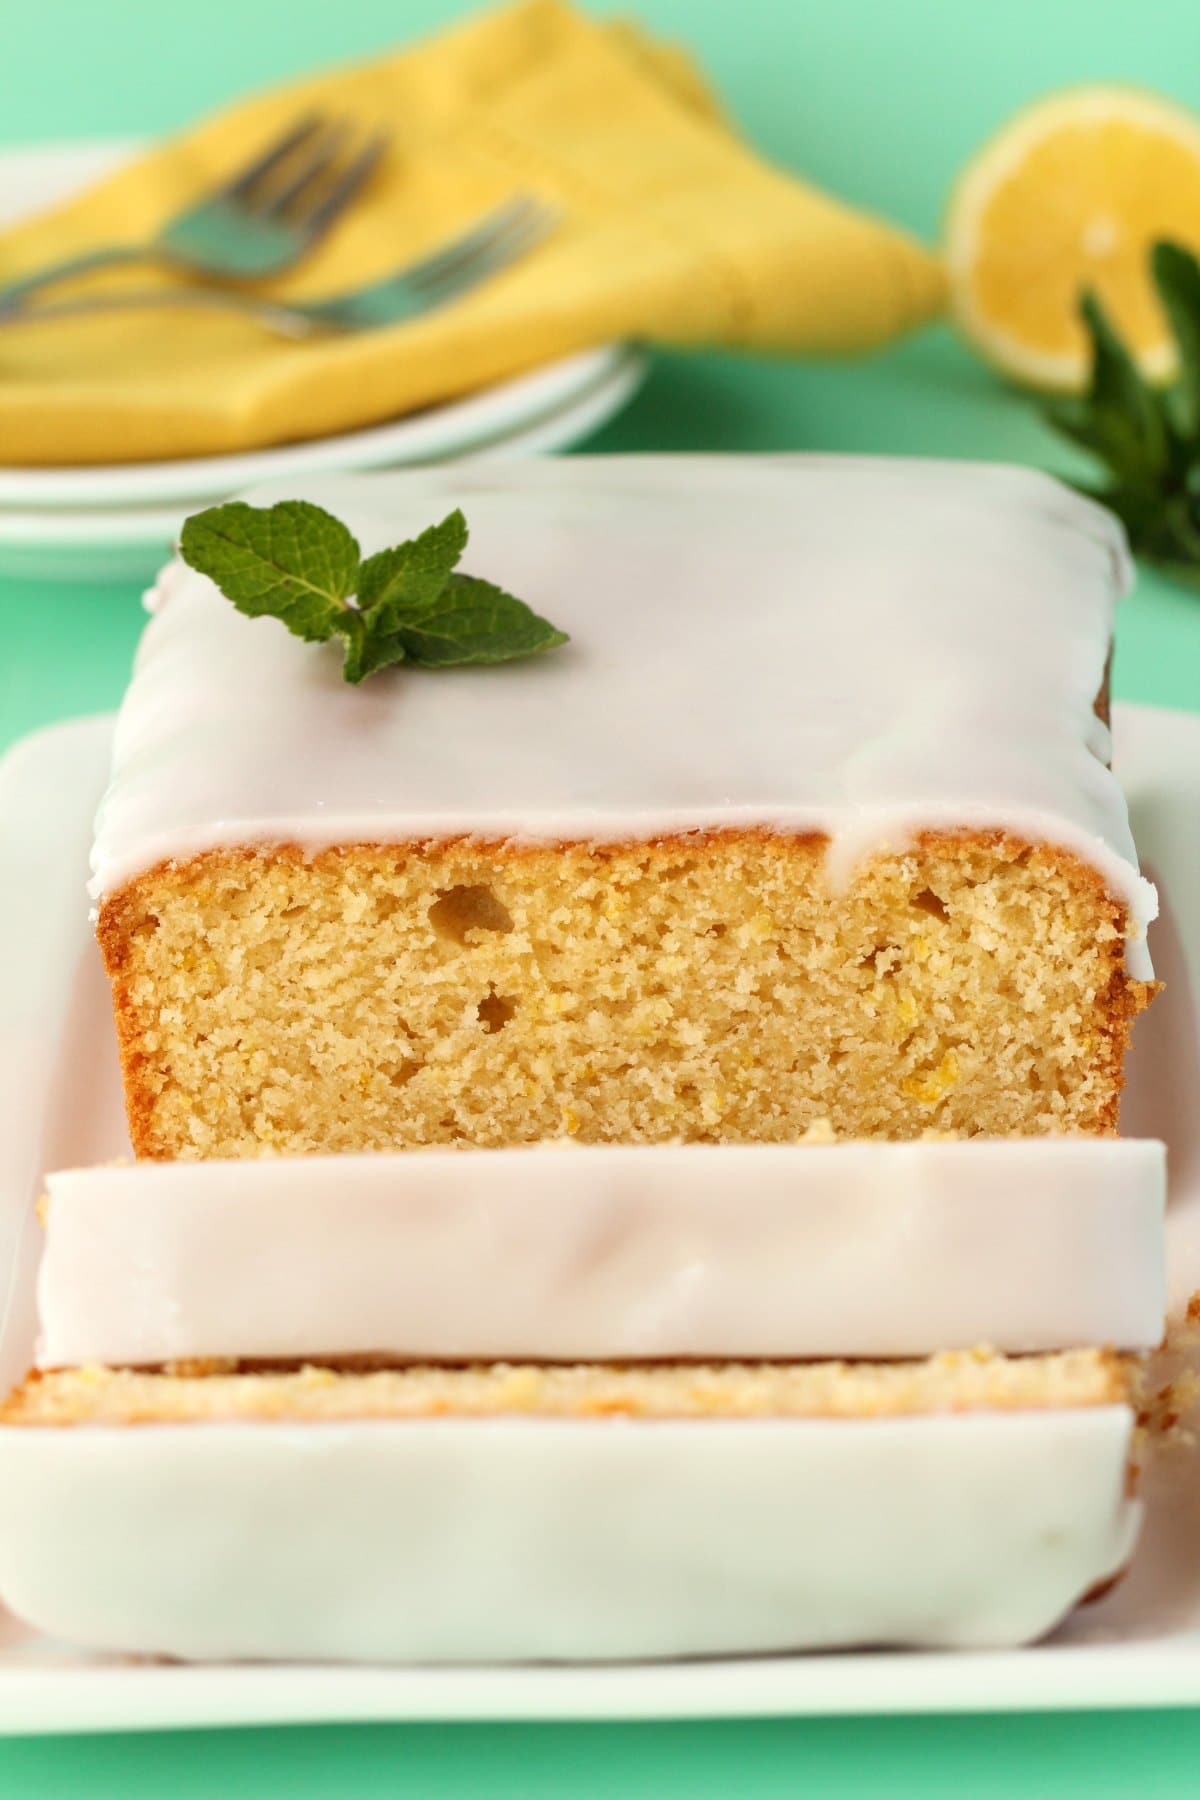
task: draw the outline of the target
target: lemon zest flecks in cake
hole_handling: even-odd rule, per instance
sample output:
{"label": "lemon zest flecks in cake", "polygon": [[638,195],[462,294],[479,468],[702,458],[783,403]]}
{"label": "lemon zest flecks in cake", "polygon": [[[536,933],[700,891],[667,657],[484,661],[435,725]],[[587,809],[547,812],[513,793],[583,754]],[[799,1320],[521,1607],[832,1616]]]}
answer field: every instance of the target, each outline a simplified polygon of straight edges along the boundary
{"label": "lemon zest flecks in cake", "polygon": [[954,1050],[946,1050],[936,1070],[908,1077],[902,1082],[903,1092],[923,1106],[932,1106],[938,1104],[959,1079],[959,1060]]}
{"label": "lemon zest flecks in cake", "polygon": [[1113,1130],[1126,1028],[1145,991],[1124,980],[1121,912],[1091,869],[1052,847],[1030,848],[995,835],[935,837],[861,865],[842,890],[830,890],[821,841],[735,833],[641,844],[507,848],[466,843],[350,847],[321,854],[218,852],[154,870],[102,904],[99,932],[114,985],[135,1144],[141,1155],[203,1157],[389,1149],[428,1144],[516,1145],[569,1134],[584,1142],[794,1142],[819,1118],[843,1135],[917,1137],[923,1130],[999,1134]]}

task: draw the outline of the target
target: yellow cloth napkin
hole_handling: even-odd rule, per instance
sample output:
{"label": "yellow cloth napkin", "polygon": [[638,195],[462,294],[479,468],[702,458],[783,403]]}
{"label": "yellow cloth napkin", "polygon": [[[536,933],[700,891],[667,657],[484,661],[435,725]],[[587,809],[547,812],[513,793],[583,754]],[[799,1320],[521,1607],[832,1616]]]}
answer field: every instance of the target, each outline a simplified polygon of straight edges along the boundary
{"label": "yellow cloth napkin", "polygon": [[[549,195],[563,208],[563,223],[539,250],[465,299],[414,323],[347,338],[288,343],[228,315],[166,311],[6,328],[0,335],[0,464],[62,464],[162,458],[253,448],[363,427],[466,392],[580,348],[631,337],[679,345],[718,344],[781,352],[850,352],[874,346],[927,318],[942,304],[942,274],[916,242],[766,165],[739,141],[686,56],[628,26],[595,22],[558,0],[521,0],[403,52],[317,76],[242,102],[136,162],[71,204],[0,237],[0,282],[100,242],[139,240],[255,153],[295,117],[316,106],[390,133],[392,149],[368,189],[317,252],[271,292],[318,296],[358,286],[424,253],[518,191]],[[139,270],[88,278],[108,286],[152,279]]]}

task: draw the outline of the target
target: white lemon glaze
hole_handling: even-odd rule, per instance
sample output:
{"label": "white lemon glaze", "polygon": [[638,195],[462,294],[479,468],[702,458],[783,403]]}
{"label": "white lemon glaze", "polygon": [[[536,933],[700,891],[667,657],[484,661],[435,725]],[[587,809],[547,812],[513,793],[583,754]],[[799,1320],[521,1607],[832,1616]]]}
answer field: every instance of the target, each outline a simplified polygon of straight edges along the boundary
{"label": "white lemon glaze", "polygon": [[1045,1137],[1028,1140],[751,1146],[575,1146],[132,1165],[51,1173],[45,1247],[39,1280],[40,1366],[148,1364],[192,1357],[298,1358],[359,1354],[440,1360],[907,1357],[986,1343],[1006,1352],[1044,1351],[1097,1342],[1144,1350],[1160,1342],[1164,1323],[1164,1149],[1157,1142]]}
{"label": "white lemon glaze", "polygon": [[1141,1507],[1127,1496],[1133,1412],[1113,1405],[1048,1411],[864,1420],[415,1420],[328,1424],[251,1423],[0,1429],[0,1593],[15,1613],[56,1637],[99,1648],[200,1658],[432,1661],[574,1660],[763,1652],[849,1645],[1001,1646],[1027,1642],[1050,1630],[1088,1589],[1116,1573],[1132,1553]]}

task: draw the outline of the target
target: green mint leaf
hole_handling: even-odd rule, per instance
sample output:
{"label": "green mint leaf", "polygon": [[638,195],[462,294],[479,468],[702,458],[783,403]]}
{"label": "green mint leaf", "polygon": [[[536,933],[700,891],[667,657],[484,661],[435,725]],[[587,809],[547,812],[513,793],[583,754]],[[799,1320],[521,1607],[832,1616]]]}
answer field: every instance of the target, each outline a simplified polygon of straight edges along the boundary
{"label": "green mint leaf", "polygon": [[1178,375],[1167,389],[1157,389],[1145,379],[1093,294],[1085,296],[1081,308],[1091,341],[1093,362],[1089,391],[1083,397],[1046,403],[1048,421],[1107,465],[1108,486],[1075,485],[1110,508],[1122,522],[1133,550],[1178,580],[1200,588],[1200,260],[1186,247],[1166,241],[1154,245],[1151,271],[1178,349]]}
{"label": "green mint leaf", "polygon": [[[1185,439],[1195,439],[1200,430],[1200,261],[1183,246],[1169,242],[1158,242],[1152,252],[1152,271],[1157,289],[1179,351],[1179,372],[1171,393],[1175,422],[1180,433]],[[1194,442],[1191,447],[1194,457],[1200,449]]]}
{"label": "green mint leaf", "polygon": [[1052,397],[1043,400],[1042,409],[1046,420],[1059,434],[1068,438],[1100,460],[1105,461],[1106,440],[1102,429],[1098,429],[1089,404],[1085,399]]}
{"label": "green mint leaf", "polygon": [[1080,490],[1116,514],[1124,527],[1132,548],[1144,552],[1152,542],[1161,522],[1162,508],[1160,499],[1143,488],[1126,488],[1116,483],[1106,488],[1095,489],[1080,485]]}
{"label": "green mint leaf", "polygon": [[1195,589],[1200,593],[1200,563],[1179,560],[1164,555],[1151,558],[1162,573],[1181,584]]}
{"label": "green mint leaf", "polygon": [[1083,399],[1048,403],[1047,415],[1052,425],[1101,459],[1122,484],[1152,488],[1164,478],[1171,460],[1168,424],[1162,398],[1145,380],[1093,292],[1086,293],[1080,310],[1091,340],[1093,361],[1090,389]]}
{"label": "green mint leaf", "polygon": [[493,584],[456,572],[468,537],[466,521],[459,509],[415,538],[362,561],[358,543],[344,523],[310,502],[286,501],[261,509],[236,501],[192,516],[184,523],[180,549],[186,563],[211,579],[239,610],[251,617],[273,616],[306,641],[343,640],[343,677],[354,686],[383,668],[406,661],[424,667],[500,663],[544,651],[566,641],[566,637],[519,600]]}
{"label": "green mint leaf", "polygon": [[1200,499],[1181,491],[1149,492],[1143,487],[1128,488],[1114,483],[1103,489],[1077,482],[1077,490],[1114,512],[1123,525],[1133,550],[1176,580],[1200,588]]}
{"label": "green mint leaf", "polygon": [[459,573],[452,574],[435,604],[418,620],[402,624],[397,631],[409,660],[427,668],[467,664],[496,664],[536,654],[565,643],[568,637],[534,612],[523,602],[486,580]]}
{"label": "green mint leaf", "polygon": [[271,615],[281,620],[294,634],[309,641],[323,641],[337,631],[358,577],[360,554],[356,539],[342,522],[319,507],[304,501],[283,501],[265,509],[234,501],[188,517],[182,529],[180,550],[185,563],[210,578],[241,612],[252,617]]}
{"label": "green mint leaf", "polygon": [[418,616],[434,605],[460,560],[469,536],[462,510],[457,510],[410,541],[367,558],[358,574],[357,604],[376,630],[393,630],[402,618]]}
{"label": "green mint leaf", "polygon": [[1200,505],[1187,493],[1174,493],[1162,504],[1154,520],[1145,527],[1134,541],[1146,555],[1162,565],[1177,568],[1188,564],[1193,568],[1193,581],[1200,573]]}
{"label": "green mint leaf", "polygon": [[343,663],[343,677],[356,686],[370,675],[386,667],[407,660],[407,652],[402,638],[395,634],[379,632],[372,635],[361,623],[357,634],[348,635]]}

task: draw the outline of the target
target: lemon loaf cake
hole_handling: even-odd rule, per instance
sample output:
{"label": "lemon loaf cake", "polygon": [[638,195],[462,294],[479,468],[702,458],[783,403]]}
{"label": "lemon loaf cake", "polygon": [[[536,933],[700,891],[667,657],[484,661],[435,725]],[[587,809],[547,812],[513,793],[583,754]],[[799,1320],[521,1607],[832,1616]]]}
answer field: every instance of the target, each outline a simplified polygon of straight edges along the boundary
{"label": "lemon loaf cake", "polygon": [[34,1377],[0,1413],[0,1592],[18,1616],[59,1638],[104,1649],[188,1657],[446,1661],[563,1660],[745,1653],[859,1644],[1006,1645],[1034,1640],[1127,1564],[1141,1513],[1132,1492],[1134,1420],[1120,1363],[1099,1351],[1038,1358],[939,1357],[922,1364],[407,1368],[355,1373],[328,1368],[171,1374],[93,1368]]}
{"label": "lemon loaf cake", "polygon": [[1129,1023],[1152,989],[1144,929],[1153,915],[1097,706],[1129,562],[1113,518],[1048,478],[1022,469],[865,459],[694,457],[576,459],[292,485],[350,524],[366,551],[394,543],[461,505],[472,533],[465,566],[519,595],[571,635],[553,655],[498,668],[392,669],[350,688],[330,650],[234,610],[208,579],[176,561],[161,576],[121,717],[93,855],[99,938],[111,979],[134,1150],[157,1159],[526,1143],[565,1135],[596,1143],[792,1141],[819,1117],[845,1135],[911,1137],[930,1129],[978,1134],[1114,1131]]}

